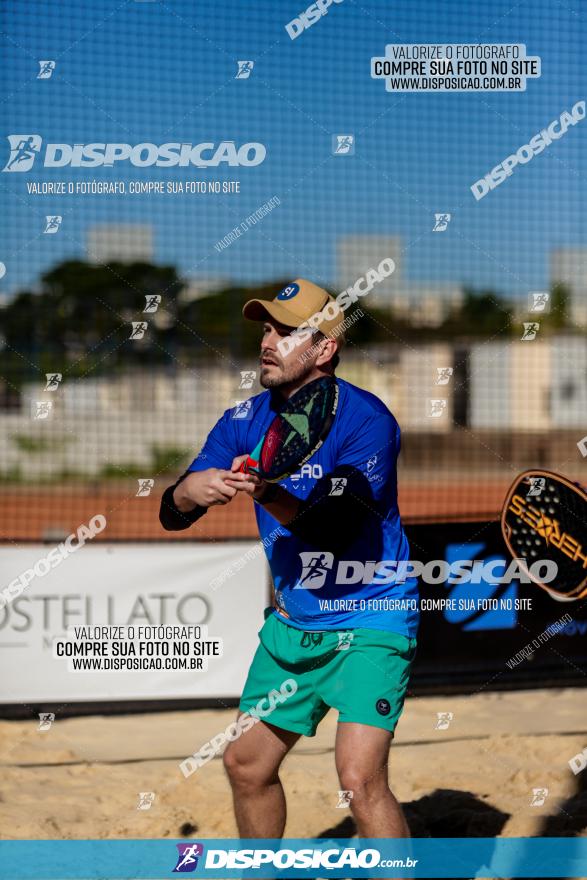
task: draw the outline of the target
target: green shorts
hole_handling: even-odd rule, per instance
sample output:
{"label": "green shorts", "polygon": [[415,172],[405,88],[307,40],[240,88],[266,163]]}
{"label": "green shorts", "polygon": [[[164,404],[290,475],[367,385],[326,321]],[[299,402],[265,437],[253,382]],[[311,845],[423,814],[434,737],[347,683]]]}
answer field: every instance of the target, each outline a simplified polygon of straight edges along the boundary
{"label": "green shorts", "polygon": [[339,711],[339,722],[356,722],[393,731],[402,712],[411,667],[416,651],[416,640],[396,633],[362,628],[340,631],[305,632],[282,622],[270,609],[265,609],[266,620],[259,633],[260,643],[252,662],[240,702],[240,710],[256,714],[265,721],[278,727],[310,737],[315,735],[317,726],[331,707]]}

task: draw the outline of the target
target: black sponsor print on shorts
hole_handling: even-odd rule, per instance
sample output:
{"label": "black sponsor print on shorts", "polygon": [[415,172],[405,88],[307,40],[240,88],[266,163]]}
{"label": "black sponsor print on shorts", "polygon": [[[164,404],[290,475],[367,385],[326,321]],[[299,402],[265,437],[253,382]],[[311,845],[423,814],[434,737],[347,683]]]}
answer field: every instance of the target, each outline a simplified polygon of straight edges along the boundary
{"label": "black sponsor print on shorts", "polygon": [[379,699],[376,703],[376,709],[379,714],[384,716],[390,713],[390,704],[388,700],[384,699]]}

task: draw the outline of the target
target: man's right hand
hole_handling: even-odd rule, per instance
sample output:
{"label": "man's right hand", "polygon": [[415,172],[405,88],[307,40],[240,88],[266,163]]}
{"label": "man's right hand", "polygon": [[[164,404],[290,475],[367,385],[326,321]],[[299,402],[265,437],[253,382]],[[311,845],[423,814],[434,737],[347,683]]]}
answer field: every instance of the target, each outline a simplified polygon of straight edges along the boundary
{"label": "man's right hand", "polygon": [[231,471],[214,468],[210,468],[203,471],[193,472],[178,484],[173,493],[173,500],[179,510],[186,513],[192,510],[197,506],[207,508],[214,505],[227,504],[236,494],[237,490],[227,485],[224,480],[232,476]]}

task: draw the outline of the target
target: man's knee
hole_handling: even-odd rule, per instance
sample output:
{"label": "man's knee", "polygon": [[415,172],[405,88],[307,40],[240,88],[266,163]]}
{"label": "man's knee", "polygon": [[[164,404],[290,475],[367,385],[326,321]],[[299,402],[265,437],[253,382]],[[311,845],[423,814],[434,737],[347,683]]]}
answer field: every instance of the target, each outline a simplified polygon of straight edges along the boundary
{"label": "man's knee", "polygon": [[267,776],[267,771],[259,761],[249,754],[243,754],[238,748],[236,743],[230,743],[223,753],[223,764],[232,785],[239,788],[255,789],[262,787],[271,781]]}
{"label": "man's knee", "polygon": [[354,766],[344,767],[339,770],[339,778],[341,789],[345,791],[351,791],[350,806],[360,806],[361,803],[369,800],[374,797],[378,797],[383,791],[388,790],[387,771],[386,765],[373,772],[362,771]]}

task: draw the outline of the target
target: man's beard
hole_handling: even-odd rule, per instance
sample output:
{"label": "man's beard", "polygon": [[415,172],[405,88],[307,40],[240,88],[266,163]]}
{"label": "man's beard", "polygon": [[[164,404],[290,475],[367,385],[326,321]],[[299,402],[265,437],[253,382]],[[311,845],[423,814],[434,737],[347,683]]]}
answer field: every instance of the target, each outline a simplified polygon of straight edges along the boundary
{"label": "man's beard", "polygon": [[262,387],[267,388],[278,388],[297,383],[310,373],[313,368],[313,362],[308,362],[300,361],[296,359],[294,362],[284,367],[282,362],[272,365],[278,367],[281,371],[280,375],[272,377],[263,377],[263,366],[261,370],[259,381]]}

